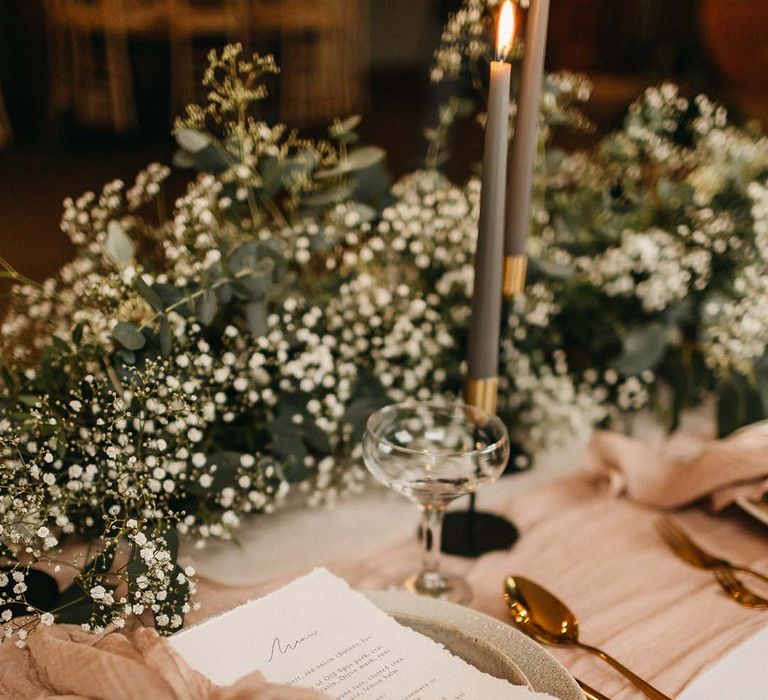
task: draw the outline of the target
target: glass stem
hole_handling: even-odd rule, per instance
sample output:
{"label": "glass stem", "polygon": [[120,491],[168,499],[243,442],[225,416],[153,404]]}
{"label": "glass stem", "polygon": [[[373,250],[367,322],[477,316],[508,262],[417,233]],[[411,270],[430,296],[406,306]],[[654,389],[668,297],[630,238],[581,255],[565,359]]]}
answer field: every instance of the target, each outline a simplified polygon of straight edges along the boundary
{"label": "glass stem", "polygon": [[416,588],[422,592],[435,594],[447,589],[448,585],[440,572],[440,556],[442,525],[445,507],[440,505],[422,505],[421,541],[422,545],[422,569],[416,582]]}

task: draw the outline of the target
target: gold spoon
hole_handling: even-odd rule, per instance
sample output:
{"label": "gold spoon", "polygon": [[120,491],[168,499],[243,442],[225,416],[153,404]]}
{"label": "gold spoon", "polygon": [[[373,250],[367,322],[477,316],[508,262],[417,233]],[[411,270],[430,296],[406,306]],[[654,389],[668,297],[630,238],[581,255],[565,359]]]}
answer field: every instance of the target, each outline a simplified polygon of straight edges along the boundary
{"label": "gold spoon", "polygon": [[586,699],[587,700],[611,700],[603,694],[577,678],[576,680],[582,691]]}
{"label": "gold spoon", "polygon": [[577,647],[596,655],[608,663],[627,678],[646,695],[654,700],[671,700],[669,698],[600,649],[580,642],[578,638],[578,619],[560,600],[537,584],[521,576],[510,576],[505,579],[504,588],[504,596],[514,621],[530,636],[542,643],[556,645]]}

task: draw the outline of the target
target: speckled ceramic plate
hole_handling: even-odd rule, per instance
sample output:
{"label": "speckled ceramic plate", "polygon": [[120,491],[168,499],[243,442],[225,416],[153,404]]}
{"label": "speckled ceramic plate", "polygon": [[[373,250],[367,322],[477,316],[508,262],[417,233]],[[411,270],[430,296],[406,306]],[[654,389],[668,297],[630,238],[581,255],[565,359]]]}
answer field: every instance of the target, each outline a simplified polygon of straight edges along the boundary
{"label": "speckled ceramic plate", "polygon": [[482,671],[520,685],[529,685],[533,690],[551,695],[560,700],[583,700],[583,696],[574,679],[558,661],[538,644],[514,628],[486,615],[455,604],[426,598],[402,591],[366,592],[367,597],[382,610],[403,624],[441,643],[450,651]]}

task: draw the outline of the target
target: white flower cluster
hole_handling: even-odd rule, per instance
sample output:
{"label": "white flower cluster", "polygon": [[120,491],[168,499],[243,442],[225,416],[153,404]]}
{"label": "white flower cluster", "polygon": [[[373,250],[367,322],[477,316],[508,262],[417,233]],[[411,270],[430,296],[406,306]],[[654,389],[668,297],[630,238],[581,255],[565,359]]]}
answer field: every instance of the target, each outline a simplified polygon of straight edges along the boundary
{"label": "white flower cluster", "polygon": [[721,374],[725,374],[732,369],[745,376],[752,376],[755,363],[763,359],[768,347],[768,183],[751,182],[749,192],[752,202],[751,213],[754,220],[754,246],[746,249],[752,253],[751,261],[739,271],[739,276],[734,280],[730,296],[714,295],[703,306],[703,330],[707,363]]}
{"label": "white flower cluster", "polygon": [[590,284],[600,288],[608,296],[636,296],[647,313],[662,311],[676,301],[686,298],[691,289],[700,291],[706,288],[710,276],[711,256],[707,250],[701,249],[688,250],[680,240],[664,230],[654,228],[643,232],[627,230],[622,233],[620,245],[609,248],[598,256],[581,256],[574,260],[576,267],[585,274]]}
{"label": "white flower cluster", "polygon": [[504,364],[509,382],[509,406],[518,412],[520,422],[515,428],[516,436],[531,453],[535,454],[562,447],[589,434],[593,427],[608,417],[610,413],[607,401],[609,394],[607,387],[583,379],[579,383],[568,370],[566,358],[562,351],[554,353],[553,364],[533,365],[532,358],[510,345],[505,348]]}
{"label": "white flower cluster", "polygon": [[145,170],[140,172],[137,176],[134,184],[126,193],[126,200],[130,210],[136,210],[148,202],[154,201],[161,192],[162,183],[169,177],[171,171],[167,166],[157,163],[151,163]]}
{"label": "white flower cluster", "polygon": [[457,187],[437,172],[416,171],[396,184],[392,191],[398,202],[385,210],[375,232],[387,243],[380,246],[375,236],[368,244],[376,254],[387,256],[399,266],[406,262],[416,268],[418,277],[434,278],[444,273],[456,271],[472,263],[477,231],[476,222],[479,214],[480,184],[476,179],[470,180],[464,188]]}
{"label": "white flower cluster", "polygon": [[[350,367],[368,366],[393,401],[402,401],[408,398],[429,400],[439,389],[445,379],[442,355],[455,347],[450,325],[440,315],[438,295],[430,294],[424,299],[416,296],[407,284],[399,284],[391,291],[368,274],[362,274],[351,282],[342,286],[339,296],[329,305],[329,331],[340,339],[338,350],[343,362]],[[339,396],[345,402],[350,396]]]}
{"label": "white flower cluster", "polygon": [[751,376],[756,362],[764,357],[768,348],[768,265],[758,263],[748,265],[742,269],[738,278],[734,282],[735,299],[719,296],[709,299],[703,307],[703,332],[707,363],[722,375],[732,369],[745,376]]}

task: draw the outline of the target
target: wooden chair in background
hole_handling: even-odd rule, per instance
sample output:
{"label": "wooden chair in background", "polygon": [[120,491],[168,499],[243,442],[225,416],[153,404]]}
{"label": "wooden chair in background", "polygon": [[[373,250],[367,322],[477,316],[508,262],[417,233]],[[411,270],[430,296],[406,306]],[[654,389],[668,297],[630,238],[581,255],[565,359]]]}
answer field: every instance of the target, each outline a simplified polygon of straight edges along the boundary
{"label": "wooden chair in background", "polygon": [[[225,41],[232,42],[238,41],[249,48],[248,23],[248,0],[169,0],[168,13],[171,50],[171,108],[174,115],[179,115],[187,104],[200,101],[203,90],[201,83],[202,75],[207,64],[206,55],[209,49],[214,46],[220,47]],[[199,46],[203,41],[207,46]]]}
{"label": "wooden chair in background", "polygon": [[72,54],[64,0],[45,0],[44,5],[47,38],[48,56],[48,116],[50,124],[55,127],[61,114],[70,109],[73,103],[73,82],[71,66]]}
{"label": "wooden chair in background", "polygon": [[362,102],[364,69],[363,38],[366,17],[363,0],[253,0],[251,12],[251,32],[277,31],[280,37],[281,87],[281,116],[287,123],[301,125],[325,120],[359,110]]}
{"label": "wooden chair in background", "polygon": [[137,124],[133,79],[129,49],[129,37],[164,35],[167,15],[167,0],[63,0],[65,29],[70,43],[72,76],[74,87],[72,99],[76,117],[81,123],[109,127],[117,133],[124,133],[135,128]]}
{"label": "wooden chair in background", "polygon": [[137,124],[133,74],[129,44],[133,38],[150,36],[170,41],[171,69],[171,112],[178,115],[186,104],[200,100],[203,91],[200,84],[208,48],[239,40],[249,52],[253,44],[263,51],[272,49],[276,37],[280,46],[280,109],[282,119],[291,125],[304,126],[358,111],[364,98],[366,3],[362,0],[45,0],[50,52],[50,102],[52,118],[72,107],[76,121],[84,125],[106,127],[120,134],[132,130]]}

